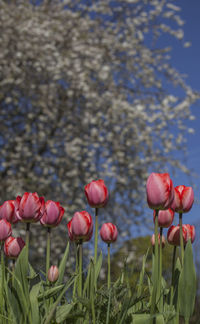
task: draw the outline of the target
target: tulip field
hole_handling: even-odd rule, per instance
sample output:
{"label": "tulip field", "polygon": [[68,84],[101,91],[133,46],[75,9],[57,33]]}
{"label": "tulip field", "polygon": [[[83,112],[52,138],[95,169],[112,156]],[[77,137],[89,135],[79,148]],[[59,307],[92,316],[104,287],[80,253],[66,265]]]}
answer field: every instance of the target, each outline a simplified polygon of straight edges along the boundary
{"label": "tulip field", "polygon": [[[168,173],[153,173],[148,177],[146,187],[147,203],[152,212],[152,222],[154,222],[154,229],[149,248],[143,258],[141,270],[136,284],[132,286],[128,277],[125,263],[119,277],[114,282],[111,273],[112,244],[117,240],[119,233],[116,225],[109,222],[105,223],[101,226],[100,209],[104,208],[109,202],[108,190],[103,180],[93,181],[86,185],[84,189],[88,204],[94,209],[94,215],[89,214],[86,210],[76,212],[66,226],[66,249],[58,266],[56,259],[52,264],[51,255],[51,240],[54,227],[59,226],[65,212],[60,203],[49,200],[45,202],[44,197],[39,197],[37,193],[25,193],[14,200],[5,201],[0,208],[0,232],[1,254],[0,289],[0,323],[25,324],[71,323],[84,324],[122,324],[126,323],[141,324],[145,323],[165,324],[189,323],[194,310],[196,291],[196,277],[192,246],[195,238],[195,227],[190,224],[183,224],[185,213],[189,212],[193,205],[194,195],[192,188],[181,185],[174,188],[172,181]],[[39,221],[46,231],[46,271],[35,272],[36,265],[29,263],[29,250],[34,248],[30,239],[31,227]],[[163,235],[163,228],[168,228],[167,237],[168,243],[173,246],[172,264],[169,270],[170,276],[170,283],[163,278],[162,267],[162,251],[165,245],[165,239]],[[101,239],[107,246],[107,254],[106,283],[102,283],[99,277],[103,259],[102,253],[98,246]],[[94,234],[94,241],[93,256],[83,265],[84,247]],[[12,237],[12,228],[18,222],[23,222],[26,229],[26,238]],[[72,269],[69,269],[69,255],[70,249],[75,250],[76,261]],[[152,269],[150,274],[146,270],[146,260],[150,253],[152,257]],[[66,269],[70,276],[66,275]]]}

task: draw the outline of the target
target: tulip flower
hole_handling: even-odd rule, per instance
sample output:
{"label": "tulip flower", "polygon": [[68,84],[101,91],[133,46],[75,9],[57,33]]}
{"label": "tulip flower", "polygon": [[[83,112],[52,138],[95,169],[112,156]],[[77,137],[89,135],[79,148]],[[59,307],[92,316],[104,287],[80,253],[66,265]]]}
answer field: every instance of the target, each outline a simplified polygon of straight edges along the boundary
{"label": "tulip flower", "polygon": [[15,205],[16,201],[14,200],[7,200],[9,201],[5,201],[1,207],[0,205],[0,219],[6,219],[9,223],[13,223],[14,224],[18,222],[18,219],[16,215],[15,209]]}
{"label": "tulip flower", "polygon": [[8,237],[12,235],[12,233],[11,224],[5,219],[1,219],[0,222],[0,240],[1,242],[6,240]]}
{"label": "tulip flower", "polygon": [[94,257],[94,261],[95,265],[97,261],[98,239],[98,208],[104,207],[107,203],[108,199],[108,190],[103,180],[99,179],[100,180],[94,181],[94,180],[85,186],[85,194],[87,198],[88,202],[90,206],[95,208],[95,238]]}
{"label": "tulip flower", "polygon": [[[172,225],[168,230],[167,237],[168,243],[175,246],[180,246],[180,226],[178,225],[176,226]],[[183,232],[183,241],[185,245],[187,243],[187,239],[188,233],[187,234],[187,229],[183,224],[182,228]]]}
{"label": "tulip flower", "polygon": [[190,238],[191,239],[191,243],[193,243],[195,239],[195,227],[193,225],[185,224],[184,223],[183,228],[184,226],[187,231],[187,236],[185,242],[186,240],[186,244]]}
{"label": "tulip flower", "polygon": [[72,232],[72,225],[71,227],[72,223],[72,219],[67,223],[68,235],[70,240],[72,241],[76,240],[75,239]]}
{"label": "tulip flower", "polygon": [[108,190],[103,180],[102,179],[98,179],[100,180],[94,181],[94,180],[85,186],[85,194],[87,198],[88,202],[90,206],[96,208],[100,208],[105,206],[108,200]]}
{"label": "tulip flower", "polygon": [[4,252],[6,256],[7,257],[12,259],[16,259],[25,245],[25,243],[21,237],[17,237],[17,238],[11,236],[7,238],[4,245]]}
{"label": "tulip flower", "polygon": [[171,208],[176,212],[180,213],[184,213],[189,212],[192,207],[194,200],[194,193],[192,187],[187,187],[183,185],[180,185],[174,188],[174,199],[172,203]]}
{"label": "tulip flower", "polygon": [[91,238],[93,230],[93,223],[91,215],[87,212],[86,211],[82,211],[80,212],[76,212],[73,217],[71,223],[71,227],[72,237],[73,237],[75,241],[80,241],[84,242],[89,240]]}
{"label": "tulip flower", "polygon": [[[154,248],[155,245],[155,234],[153,234],[151,238],[151,243]],[[164,235],[163,234],[162,237],[162,248],[166,247],[165,246],[165,242],[166,244],[165,239]],[[158,234],[158,244],[160,247],[160,234]]]}
{"label": "tulip flower", "polygon": [[44,207],[45,203],[43,197],[39,197],[37,193],[30,193],[26,192],[22,197],[19,196],[15,199],[19,202],[18,210],[16,210],[17,217],[20,221],[28,223],[33,223],[39,221],[42,216],[44,212]]}
{"label": "tulip flower", "polygon": [[53,283],[56,282],[59,276],[59,271],[57,266],[53,266],[53,265],[49,268],[48,273],[48,280]]}
{"label": "tulip flower", "polygon": [[[158,215],[158,225],[159,227],[166,228],[170,227],[174,219],[174,211],[172,209],[169,209],[165,210],[159,210]],[[154,209],[154,215],[153,213],[154,220],[154,224],[155,222],[155,218],[156,212]]]}
{"label": "tulip flower", "polygon": [[40,220],[40,223],[45,226],[48,227],[56,227],[61,221],[63,217],[64,213],[64,208],[60,206],[60,203],[49,200],[45,203],[45,205],[44,212]]}
{"label": "tulip flower", "polygon": [[115,225],[111,223],[104,223],[101,228],[100,233],[101,239],[108,244],[115,242],[117,239],[118,233],[117,229]]}
{"label": "tulip flower", "polygon": [[162,173],[164,174],[156,173],[150,173],[152,174],[148,177],[146,186],[147,200],[148,204],[151,209],[160,210],[165,210],[169,208],[174,198],[174,189],[172,181],[168,173]]}

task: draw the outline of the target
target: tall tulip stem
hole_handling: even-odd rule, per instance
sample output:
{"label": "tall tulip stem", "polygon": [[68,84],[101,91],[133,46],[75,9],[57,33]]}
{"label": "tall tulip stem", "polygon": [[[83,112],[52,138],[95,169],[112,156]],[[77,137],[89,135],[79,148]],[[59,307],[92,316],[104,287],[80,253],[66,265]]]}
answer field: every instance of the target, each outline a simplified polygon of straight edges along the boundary
{"label": "tall tulip stem", "polygon": [[29,256],[29,249],[30,235],[30,223],[26,223],[26,242],[27,256],[27,262],[28,264]]}
{"label": "tall tulip stem", "polygon": [[94,264],[96,265],[97,260],[97,256],[98,242],[98,208],[95,208],[95,244],[94,259]]}
{"label": "tall tulip stem", "polygon": [[48,271],[50,267],[50,256],[51,240],[51,229],[49,226],[47,229],[47,236],[46,251],[46,280],[48,280]]}
{"label": "tall tulip stem", "polygon": [[82,255],[83,257],[82,253],[83,255],[82,246],[82,242],[80,239],[79,246],[79,250],[78,248],[79,254],[79,274],[78,289],[78,293],[79,297],[82,297]]}
{"label": "tall tulip stem", "polygon": [[179,218],[180,234],[180,238],[181,254],[181,263],[183,267],[184,252],[183,236],[182,221],[182,213],[179,213]]}
{"label": "tall tulip stem", "polygon": [[172,269],[171,284],[171,288],[170,301],[170,305],[172,305],[173,299],[173,295],[174,289],[173,290],[174,285],[173,287],[174,283],[174,273],[175,269],[176,253],[176,248],[178,247],[174,246],[173,251],[172,265]]}
{"label": "tall tulip stem", "polygon": [[163,305],[163,295],[161,289],[162,291],[162,237],[163,229],[164,228],[160,227],[160,236],[159,253],[159,287],[160,293],[159,291],[160,299],[160,307],[162,313]]}
{"label": "tall tulip stem", "polygon": [[158,286],[157,288],[158,282],[158,210],[156,210],[155,217],[155,225],[154,229],[155,235],[155,262],[153,278],[153,289],[151,303],[151,314],[152,316],[155,312],[156,302],[157,292]]}
{"label": "tall tulip stem", "polygon": [[108,242],[108,284],[107,282],[108,286],[108,289],[110,289],[110,245]]}
{"label": "tall tulip stem", "polygon": [[0,303],[1,307],[0,305],[1,314],[3,315],[4,311],[4,286],[5,274],[5,270],[4,255],[3,246],[3,242],[1,242],[1,289],[0,293],[1,293]]}

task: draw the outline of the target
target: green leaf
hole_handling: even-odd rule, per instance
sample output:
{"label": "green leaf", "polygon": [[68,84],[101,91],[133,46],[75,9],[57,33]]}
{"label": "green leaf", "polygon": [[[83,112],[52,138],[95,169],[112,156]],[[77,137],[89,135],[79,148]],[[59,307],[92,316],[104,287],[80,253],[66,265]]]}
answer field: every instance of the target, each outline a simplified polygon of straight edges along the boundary
{"label": "green leaf", "polygon": [[59,292],[60,292],[60,291],[64,286],[65,285],[61,285],[59,286],[55,286],[57,287],[50,288],[38,296],[38,300],[40,301],[44,299],[47,299],[53,296]]}
{"label": "green leaf", "polygon": [[41,323],[40,318],[39,308],[38,299],[38,295],[40,291],[41,285],[42,283],[40,282],[33,286],[30,292],[30,300],[31,306],[32,318],[32,322],[35,324],[39,324]]}
{"label": "green leaf", "polygon": [[60,262],[59,267],[59,275],[58,279],[56,283],[56,285],[58,285],[62,283],[65,271],[67,258],[68,258],[69,250],[69,242],[68,242],[63,256]]}
{"label": "green leaf", "polygon": [[27,277],[28,273],[28,269],[27,256],[27,247],[25,246],[22,250],[18,258],[15,266],[14,277],[14,287],[17,288],[19,286],[17,282],[17,278],[20,283],[21,284],[23,293],[27,302],[29,302],[29,298],[28,281]]}
{"label": "green leaf", "polygon": [[150,324],[152,323],[152,319],[155,317],[156,321],[155,319],[155,324],[165,324],[164,320],[163,315],[158,314],[158,315],[153,316],[148,314],[136,314],[132,316],[132,324]]}
{"label": "green leaf", "polygon": [[143,289],[144,276],[145,272],[146,260],[149,252],[149,248],[146,253],[143,257],[142,269],[140,273],[138,286],[137,291],[137,297],[140,297]]}
{"label": "green leaf", "polygon": [[103,260],[102,254],[102,250],[98,258],[95,268],[95,280],[97,281],[101,268],[102,264],[102,258]]}
{"label": "green leaf", "polygon": [[196,275],[194,263],[193,258],[192,245],[190,240],[189,240],[186,246],[184,256],[184,261],[182,269],[180,274],[179,283],[178,293],[179,297],[179,304],[180,314],[184,317],[187,322],[192,315],[194,310],[195,299],[196,293]]}
{"label": "green leaf", "polygon": [[63,322],[68,316],[74,306],[74,305],[72,302],[71,304],[67,304],[62,306],[59,306],[56,310],[56,323],[63,323]]}

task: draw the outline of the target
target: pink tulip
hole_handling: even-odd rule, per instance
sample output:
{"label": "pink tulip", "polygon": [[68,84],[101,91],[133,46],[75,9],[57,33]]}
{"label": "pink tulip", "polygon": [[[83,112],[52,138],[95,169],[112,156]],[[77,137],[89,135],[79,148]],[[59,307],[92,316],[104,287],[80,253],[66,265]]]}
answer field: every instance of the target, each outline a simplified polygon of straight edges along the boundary
{"label": "pink tulip", "polygon": [[102,179],[98,179],[100,180],[94,181],[94,180],[85,186],[85,194],[87,198],[88,202],[90,206],[96,208],[100,208],[105,206],[108,200],[108,190],[103,180]]}
{"label": "pink tulip", "polygon": [[43,197],[39,197],[37,193],[30,193],[26,192],[22,197],[19,196],[15,199],[17,200],[19,205],[16,211],[17,218],[23,222],[32,223],[39,221],[42,216],[44,212],[44,207],[45,203]]}
{"label": "pink tulip", "polygon": [[6,219],[2,219],[1,221],[0,219],[0,241],[5,241],[8,237],[12,235],[12,232],[11,225]]}
{"label": "pink tulip", "polygon": [[[155,245],[155,234],[153,234],[151,238],[151,243],[154,248]],[[163,234],[162,236],[162,248],[166,247],[165,246],[165,238]],[[160,234],[158,234],[158,245],[160,245]]]}
{"label": "pink tulip", "polygon": [[18,219],[16,215],[15,208],[16,201],[14,200],[7,200],[9,201],[5,201],[1,207],[0,205],[0,219],[5,219],[9,222],[14,224],[18,222]]}
{"label": "pink tulip", "polygon": [[72,225],[71,227],[72,223],[72,219],[67,223],[68,233],[69,238],[71,241],[75,241],[75,239],[72,232]]}
{"label": "pink tulip", "polygon": [[11,236],[7,238],[4,245],[4,252],[6,256],[6,257],[14,259],[16,259],[25,245],[25,243],[21,237],[16,237],[18,238],[12,237]]}
{"label": "pink tulip", "polygon": [[111,223],[104,223],[101,228],[100,233],[101,239],[108,244],[115,242],[117,239],[118,233],[117,229],[115,225]]}
{"label": "pink tulip", "polygon": [[192,225],[186,224],[182,225],[186,228],[187,232],[186,244],[189,240],[190,239],[191,239],[191,243],[193,243],[195,239],[195,227]]}
{"label": "pink tulip", "polygon": [[148,177],[146,186],[147,200],[148,204],[151,209],[160,210],[165,210],[169,208],[174,198],[174,190],[172,181],[168,173],[162,173],[164,174],[156,173],[150,173],[152,174]]}
{"label": "pink tulip", "polygon": [[60,203],[49,200],[45,203],[45,208],[44,213],[40,221],[41,224],[47,227],[56,227],[61,221],[63,217],[64,213],[64,208],[60,206]]}
{"label": "pink tulip", "polygon": [[93,223],[91,215],[87,212],[86,211],[82,211],[80,212],[76,212],[73,217],[72,220],[71,225],[71,229],[72,237],[73,237],[75,241],[80,241],[80,240],[84,242],[90,240],[92,236],[93,228]]}
{"label": "pink tulip", "polygon": [[[169,209],[165,210],[159,210],[158,215],[158,225],[159,227],[168,228],[172,223],[174,219],[174,211],[172,209]],[[155,221],[155,216],[156,212],[154,209],[154,223]]]}
{"label": "pink tulip", "polygon": [[[180,227],[179,225],[175,226],[173,224],[168,230],[167,237],[168,243],[172,245],[179,246],[180,246]],[[187,238],[188,234],[187,229],[184,224],[182,227],[183,235],[183,240],[184,246],[187,242]]]}
{"label": "pink tulip", "polygon": [[189,211],[192,207],[194,200],[194,193],[192,187],[187,187],[183,185],[181,185],[176,187],[175,186],[174,193],[175,193],[173,202],[172,203],[171,207],[175,212],[184,213],[189,212]]}
{"label": "pink tulip", "polygon": [[53,283],[56,281],[57,281],[57,280],[59,276],[59,271],[57,267],[58,266],[53,266],[53,265],[49,268],[48,273],[48,280]]}

